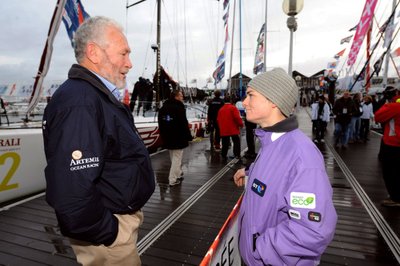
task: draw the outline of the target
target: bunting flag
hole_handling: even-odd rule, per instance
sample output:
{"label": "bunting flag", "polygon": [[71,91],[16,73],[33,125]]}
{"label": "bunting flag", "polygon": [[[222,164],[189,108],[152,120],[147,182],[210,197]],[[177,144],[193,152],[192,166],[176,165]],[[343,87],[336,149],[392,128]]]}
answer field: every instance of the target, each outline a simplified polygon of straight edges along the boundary
{"label": "bunting flag", "polygon": [[365,72],[366,68],[363,68],[359,74],[358,73],[357,78],[358,76],[357,81],[361,81],[365,79]]}
{"label": "bunting flag", "polygon": [[224,0],[223,7],[225,10],[229,4],[229,0]]}
{"label": "bunting flag", "polygon": [[264,43],[265,37],[265,23],[264,23],[261,28],[257,41],[257,45],[255,59],[253,70],[253,73],[257,75],[259,72],[263,71],[264,67],[265,47]]}
{"label": "bunting flag", "polygon": [[381,69],[383,61],[384,61],[384,57],[386,53],[386,50],[374,64],[373,66],[374,70],[374,71],[377,75],[378,77],[379,75],[379,73]]}
{"label": "bunting flag", "polygon": [[344,51],[345,53],[346,48],[342,50],[341,51],[334,55],[334,58],[338,60],[342,55],[343,57]]}
{"label": "bunting flag", "polygon": [[379,33],[385,32],[388,25],[389,25],[391,18],[392,17],[389,17],[382,26],[379,27]]}
{"label": "bunting flag", "polygon": [[333,61],[335,62],[329,62],[327,66],[328,69],[335,69],[337,66],[337,61]]}
{"label": "bunting flag", "polygon": [[400,56],[400,47],[399,47],[396,49],[391,53],[392,57],[396,57]]}
{"label": "bunting flag", "polygon": [[78,28],[83,22],[86,19],[90,17],[86,12],[80,0],[67,0],[64,9],[62,19],[66,28],[72,47],[74,47],[74,37],[75,33]]}
{"label": "bunting flag", "polygon": [[350,32],[356,30],[358,26],[358,24],[356,25],[350,29],[349,30]]}
{"label": "bunting flag", "polygon": [[350,67],[355,63],[357,56],[364,39],[366,34],[370,27],[372,20],[377,1],[378,0],[366,0],[366,1],[361,17],[360,22],[358,23],[356,32],[353,41],[349,54],[347,65]]}
{"label": "bunting flag", "polygon": [[391,43],[393,34],[395,29],[397,25],[397,23],[393,24],[394,23],[389,23],[385,30],[385,36],[383,46],[384,48],[388,48],[389,44]]}
{"label": "bunting flag", "polygon": [[347,43],[349,43],[350,42],[352,37],[354,36],[352,35],[349,36],[344,38],[340,41],[340,44]]}
{"label": "bunting flag", "polygon": [[224,22],[225,32],[225,36],[224,45],[222,50],[218,58],[217,59],[216,69],[214,70],[213,75],[212,75],[215,81],[214,83],[215,85],[221,81],[225,74],[225,58],[227,43],[229,39],[228,27],[229,11],[229,0],[224,0],[223,6],[224,6],[225,13],[222,18]]}

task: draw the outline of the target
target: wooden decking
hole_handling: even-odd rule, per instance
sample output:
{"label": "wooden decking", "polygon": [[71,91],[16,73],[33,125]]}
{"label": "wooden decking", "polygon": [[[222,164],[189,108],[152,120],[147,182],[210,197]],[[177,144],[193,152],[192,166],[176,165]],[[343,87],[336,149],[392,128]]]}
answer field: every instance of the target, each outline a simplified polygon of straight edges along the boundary
{"label": "wooden decking", "polygon": [[[169,188],[167,184],[169,165],[168,152],[162,152],[151,156],[158,184],[155,192],[144,208],[145,220],[140,230],[138,245],[143,265],[198,265],[242,192],[242,189],[236,187],[230,178],[237,169],[250,162],[234,160],[225,164],[217,154],[206,150],[210,147],[207,138],[200,142],[194,142],[184,151],[184,181],[180,186]],[[379,201],[386,197],[386,190],[382,180],[377,153],[381,137],[372,133],[368,144],[352,144],[348,150],[334,150],[331,143],[333,128],[329,127],[325,144],[318,145],[325,159],[328,174],[334,190],[334,202],[339,218],[334,239],[321,258],[321,265],[398,265],[396,258],[396,239],[400,232],[400,208],[387,208],[380,206]],[[54,213],[42,196],[0,212],[0,265],[77,265],[74,255],[69,245],[69,241],[60,235]],[[298,115],[301,128],[311,137],[311,122],[304,108]],[[376,218],[375,208],[395,235],[394,239],[387,240],[390,234],[380,218]],[[244,137],[241,146],[245,146]]]}

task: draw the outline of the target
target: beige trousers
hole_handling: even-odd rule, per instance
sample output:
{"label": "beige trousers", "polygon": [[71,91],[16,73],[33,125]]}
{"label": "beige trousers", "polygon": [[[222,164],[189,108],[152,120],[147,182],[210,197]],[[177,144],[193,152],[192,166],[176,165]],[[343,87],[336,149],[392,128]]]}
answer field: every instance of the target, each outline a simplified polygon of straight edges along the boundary
{"label": "beige trousers", "polygon": [[84,266],[112,266],[110,265],[124,266],[141,265],[141,261],[138,253],[136,244],[137,240],[139,227],[143,222],[143,215],[142,211],[137,211],[136,213],[123,215],[115,214],[119,222],[118,234],[116,239],[113,244],[109,246],[99,245],[97,246],[90,243],[70,238],[71,245],[77,258],[77,261]]}
{"label": "beige trousers", "polygon": [[169,184],[171,184],[177,181],[177,179],[181,176],[182,172],[182,163],[183,149],[178,149],[174,150],[169,150],[169,153],[171,162],[171,166],[169,174]]}

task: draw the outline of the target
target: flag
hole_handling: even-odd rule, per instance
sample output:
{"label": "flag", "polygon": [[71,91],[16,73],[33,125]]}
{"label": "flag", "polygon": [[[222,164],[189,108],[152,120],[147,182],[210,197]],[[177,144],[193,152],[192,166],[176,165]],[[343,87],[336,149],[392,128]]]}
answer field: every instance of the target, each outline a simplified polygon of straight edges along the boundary
{"label": "flag", "polygon": [[342,55],[343,56],[344,53],[346,49],[344,49],[342,50],[336,54],[334,56],[335,59],[339,59]]}
{"label": "flag", "polygon": [[396,57],[400,56],[400,47],[399,47],[396,49],[391,53],[392,57]]}
{"label": "flag", "polygon": [[390,23],[386,28],[385,32],[385,36],[383,46],[384,48],[388,48],[388,47],[392,40],[393,33],[397,25],[397,23],[393,24],[394,23]]}
{"label": "flag", "polygon": [[213,77],[215,81],[214,83],[215,85],[221,81],[225,74],[225,62],[224,62],[220,65],[219,65],[213,73]]}
{"label": "flag", "polygon": [[335,69],[337,65],[337,61],[333,61],[335,62],[329,62],[327,66],[328,69]]}
{"label": "flag", "polygon": [[39,101],[42,93],[43,88],[42,84],[45,77],[49,69],[53,48],[53,43],[57,32],[61,23],[61,19],[66,0],[58,0],[51,20],[46,42],[41,58],[38,70],[36,75],[34,84],[30,99],[28,106],[26,110],[26,120],[29,115],[33,110]]}
{"label": "flag", "polygon": [[352,37],[354,36],[352,35],[349,36],[344,38],[340,41],[340,44],[347,43],[349,43],[350,42]]}
{"label": "flag", "polygon": [[225,46],[224,48],[221,52],[217,60],[217,64],[216,64],[217,66],[221,64],[221,63],[225,61]]}
{"label": "flag", "polygon": [[377,0],[366,0],[366,2],[358,25],[349,54],[347,64],[350,67],[354,64],[357,58],[357,56],[364,40],[365,36],[369,29],[370,28],[374,12],[377,2]]}
{"label": "flag", "polygon": [[88,13],[87,14],[80,0],[67,0],[65,4],[62,19],[66,28],[69,37],[71,42],[72,47],[74,47],[74,37],[75,33],[78,28],[83,22],[86,19],[90,17]]}
{"label": "flag", "polygon": [[356,25],[350,29],[349,30],[350,32],[356,30],[358,26],[358,24]]}
{"label": "flag", "polygon": [[358,77],[357,81],[361,81],[365,79],[365,72],[366,68],[363,68],[360,73],[359,73],[357,77]]}
{"label": "flag", "polygon": [[261,27],[257,41],[257,45],[255,58],[253,70],[253,73],[257,75],[260,72],[264,69],[265,46],[264,44],[265,36],[265,35],[265,22]]}
{"label": "flag", "polygon": [[223,48],[217,60],[216,68],[213,73],[213,77],[215,81],[214,83],[215,85],[219,82],[221,81],[225,74],[225,58],[227,43],[229,39],[228,29],[228,25],[229,9],[229,0],[224,0],[224,10],[226,9],[225,13],[222,18],[224,22],[225,32],[225,39]]}
{"label": "flag", "polygon": [[223,7],[225,10],[226,8],[229,4],[229,0],[224,0]]}
{"label": "flag", "polygon": [[389,19],[385,21],[385,23],[380,27],[379,28],[379,33],[381,33],[385,31],[386,31],[386,29],[389,24],[391,17],[389,17]]}
{"label": "flag", "polygon": [[377,75],[378,77],[379,75],[379,73],[381,69],[385,54],[386,54],[386,50],[374,64],[373,66],[374,70],[374,71]]}

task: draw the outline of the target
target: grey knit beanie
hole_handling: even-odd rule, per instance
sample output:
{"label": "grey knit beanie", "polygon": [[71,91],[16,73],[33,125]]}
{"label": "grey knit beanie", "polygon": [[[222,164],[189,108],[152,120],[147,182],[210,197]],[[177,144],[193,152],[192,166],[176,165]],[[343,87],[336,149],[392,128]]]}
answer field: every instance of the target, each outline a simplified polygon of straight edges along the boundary
{"label": "grey knit beanie", "polygon": [[293,78],[288,75],[284,69],[280,68],[276,68],[256,76],[248,83],[248,87],[250,87],[260,93],[267,98],[277,106],[283,114],[287,117],[292,113],[293,108],[297,102],[298,92],[298,88]]}

